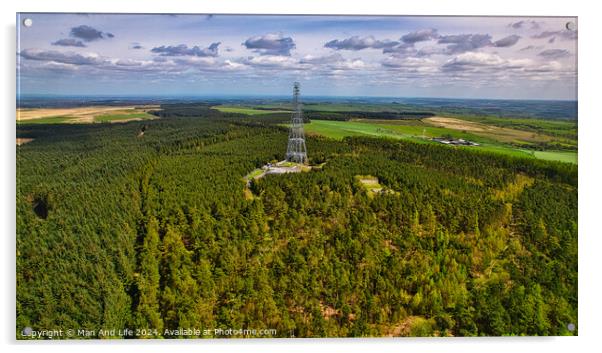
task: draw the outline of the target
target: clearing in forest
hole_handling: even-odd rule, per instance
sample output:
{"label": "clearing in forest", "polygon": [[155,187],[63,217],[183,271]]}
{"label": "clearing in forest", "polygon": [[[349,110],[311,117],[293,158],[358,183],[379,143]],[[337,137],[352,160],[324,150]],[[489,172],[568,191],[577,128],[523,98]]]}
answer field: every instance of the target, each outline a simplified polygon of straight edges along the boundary
{"label": "clearing in forest", "polygon": [[395,192],[381,185],[378,178],[374,176],[368,175],[356,175],[355,180],[359,182],[363,186],[367,192],[369,196],[373,196],[377,194],[388,192],[394,193]]}

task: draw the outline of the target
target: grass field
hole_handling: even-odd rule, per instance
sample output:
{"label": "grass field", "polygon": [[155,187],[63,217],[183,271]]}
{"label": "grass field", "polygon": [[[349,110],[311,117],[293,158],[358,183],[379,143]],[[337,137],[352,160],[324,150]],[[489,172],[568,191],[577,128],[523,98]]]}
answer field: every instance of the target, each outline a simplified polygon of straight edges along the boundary
{"label": "grass field", "polygon": [[17,121],[17,124],[56,124],[67,123],[75,119],[77,119],[77,117],[62,116],[53,116],[51,117],[47,117],[36,119]]}
{"label": "grass field", "polygon": [[291,110],[268,110],[256,109],[245,107],[222,106],[215,106],[211,109],[215,109],[225,113],[236,113],[250,115],[256,115],[276,113],[287,113]]}
{"label": "grass field", "polygon": [[422,140],[445,135],[450,135],[455,138],[461,138],[481,143],[495,143],[495,140],[493,140],[465,132],[444,128],[422,125],[415,126],[413,125],[389,124],[385,123],[373,123],[366,121],[336,121],[312,120],[311,123],[305,125],[305,129],[309,134],[314,133],[341,140],[344,136],[357,136],[361,135],[378,136],[382,136],[396,138],[406,138]]}
{"label": "grass field", "polygon": [[244,177],[245,180],[249,180],[254,178],[262,174],[264,171],[263,169],[257,168],[252,171]]}
{"label": "grass field", "polygon": [[576,140],[577,138],[577,120],[549,120],[537,119],[515,118],[484,117],[464,116],[460,116],[462,120],[474,121],[490,125],[502,127],[508,127],[528,131],[535,131],[554,136],[561,136]]}
{"label": "grass field", "polygon": [[[401,105],[392,104],[388,105],[384,104],[351,103],[350,103],[303,103],[303,111],[335,112],[355,112],[359,111],[366,112],[398,112],[405,111]],[[281,109],[290,110],[292,106],[290,103],[275,103],[271,104],[260,105],[264,108],[275,109]]]}
{"label": "grass field", "polygon": [[578,162],[578,155],[576,152],[560,151],[534,151],[534,156],[539,159],[549,160],[553,160],[572,163],[577,164]]}
{"label": "grass field", "polygon": [[481,146],[459,147],[474,150],[493,152],[522,157],[577,163],[577,153],[568,151],[532,151],[513,147],[505,144],[501,141],[497,141],[491,138],[480,136],[475,134],[454,129],[421,125],[416,126],[396,124],[373,123],[364,121],[349,121],[347,122],[339,121],[312,120],[310,124],[305,124],[305,130],[308,135],[315,134],[324,136],[340,140],[347,136],[370,136],[385,137],[399,139],[409,139],[417,142],[428,143],[435,143],[428,140],[433,137],[439,137],[445,135],[449,135],[455,138],[461,138],[479,143]]}
{"label": "grass field", "polygon": [[114,122],[123,122],[133,120],[156,118],[147,112],[160,108],[158,105],[143,105],[141,106],[95,106],[64,108],[33,108],[17,109],[17,124],[52,124],[75,123]]}
{"label": "grass field", "polygon": [[119,114],[112,114],[96,116],[94,119],[95,122],[116,122],[123,121],[140,120],[151,119],[156,118],[156,116],[149,114],[145,112],[138,113],[137,111],[133,113]]}

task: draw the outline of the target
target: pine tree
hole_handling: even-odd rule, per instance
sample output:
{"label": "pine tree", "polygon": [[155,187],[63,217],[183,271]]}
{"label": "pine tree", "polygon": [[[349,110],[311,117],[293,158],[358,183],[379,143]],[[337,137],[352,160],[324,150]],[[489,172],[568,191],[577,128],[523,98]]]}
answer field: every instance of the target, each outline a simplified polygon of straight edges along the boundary
{"label": "pine tree", "polygon": [[202,303],[200,298],[198,285],[192,275],[193,263],[191,259],[191,254],[185,247],[180,234],[175,230],[172,226],[168,225],[166,233],[163,239],[161,273],[163,288],[161,304],[165,328],[171,329],[195,327],[198,328],[202,327],[200,315]]}
{"label": "pine tree", "polygon": [[159,308],[159,288],[160,284],[159,263],[160,258],[159,247],[159,235],[158,230],[159,226],[157,220],[152,216],[147,227],[147,233],[144,239],[140,259],[139,273],[136,281],[139,294],[139,299],[135,315],[135,324],[137,329],[156,329],[159,337],[163,328],[163,323]]}

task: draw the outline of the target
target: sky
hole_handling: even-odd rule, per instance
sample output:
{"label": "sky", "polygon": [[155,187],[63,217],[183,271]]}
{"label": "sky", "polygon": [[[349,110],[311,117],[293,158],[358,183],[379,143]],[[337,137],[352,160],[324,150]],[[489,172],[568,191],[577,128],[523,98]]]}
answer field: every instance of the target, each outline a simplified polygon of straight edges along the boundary
{"label": "sky", "polygon": [[[403,16],[330,16],[103,14],[22,14],[17,15],[17,88],[20,95],[52,94],[56,95],[205,96],[233,96],[290,95],[293,81],[300,81],[302,94],[312,96],[446,97],[453,98],[535,99],[575,100],[577,79],[577,39],[576,18],[540,17],[429,17]],[[25,19],[31,19],[31,27],[23,25]]]}

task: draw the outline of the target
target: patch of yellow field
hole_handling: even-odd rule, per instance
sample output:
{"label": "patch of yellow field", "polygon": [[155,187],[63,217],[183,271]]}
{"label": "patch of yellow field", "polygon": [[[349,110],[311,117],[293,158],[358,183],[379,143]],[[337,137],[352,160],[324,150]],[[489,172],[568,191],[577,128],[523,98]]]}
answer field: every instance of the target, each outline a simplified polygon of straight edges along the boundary
{"label": "patch of yellow field", "polygon": [[16,138],[16,145],[19,146],[32,141],[35,139],[31,138]]}
{"label": "patch of yellow field", "polygon": [[462,130],[469,131],[473,132],[492,131],[494,127],[474,122],[453,118],[434,116],[435,117],[425,118],[422,120],[435,126],[440,127],[448,128],[456,130]]}
{"label": "patch of yellow field", "polygon": [[551,141],[553,138],[547,135],[503,127],[500,127],[454,118],[435,116],[436,117],[424,118],[422,121],[436,127],[446,128],[461,131],[469,132],[477,135],[494,139],[503,142],[525,141],[532,142],[540,142]]}
{"label": "patch of yellow field", "polygon": [[[159,105],[132,105],[130,106],[92,106],[68,108],[18,108],[16,114],[17,121],[21,121],[61,116],[74,117],[67,122],[71,123],[93,123],[96,116],[112,114],[124,114],[146,112],[159,108]],[[122,123],[124,120],[120,120]]]}

